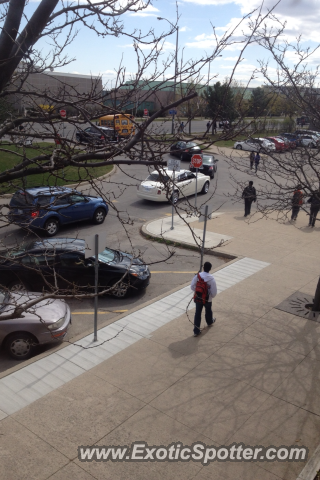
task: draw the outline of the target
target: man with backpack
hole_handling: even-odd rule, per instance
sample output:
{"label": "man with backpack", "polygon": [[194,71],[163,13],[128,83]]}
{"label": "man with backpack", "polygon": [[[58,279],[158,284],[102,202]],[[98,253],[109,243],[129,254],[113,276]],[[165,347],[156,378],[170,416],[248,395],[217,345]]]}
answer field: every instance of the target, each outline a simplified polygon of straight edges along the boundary
{"label": "man with backpack", "polygon": [[194,293],[194,301],[196,306],[196,310],[194,320],[194,336],[196,337],[201,334],[200,326],[201,322],[201,315],[203,307],[205,307],[205,319],[207,323],[208,327],[212,326],[215,321],[212,312],[212,299],[216,296],[217,292],[217,288],[215,280],[213,276],[209,273],[212,267],[211,262],[205,262],[203,268],[203,272],[200,272],[196,275],[194,277],[191,283],[191,289]]}

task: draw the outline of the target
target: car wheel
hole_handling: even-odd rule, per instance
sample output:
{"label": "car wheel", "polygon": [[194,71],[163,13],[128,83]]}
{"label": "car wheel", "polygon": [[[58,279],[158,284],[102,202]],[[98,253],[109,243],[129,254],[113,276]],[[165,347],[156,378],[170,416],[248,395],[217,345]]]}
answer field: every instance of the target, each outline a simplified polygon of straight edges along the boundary
{"label": "car wheel", "polygon": [[210,182],[206,181],[202,188],[201,193],[204,194],[208,193],[210,184],[208,183]]}
{"label": "car wheel", "polygon": [[17,293],[24,292],[27,290],[26,286],[19,280],[17,280],[9,284],[8,288],[13,292]]}
{"label": "car wheel", "polygon": [[238,150],[242,150],[242,146],[241,145],[237,145],[236,148]]}
{"label": "car wheel", "polygon": [[214,179],[214,173],[211,173],[210,178],[213,179]]}
{"label": "car wheel", "polygon": [[114,297],[119,298],[123,298],[127,295],[129,287],[129,285],[123,282],[121,282],[115,286],[112,290],[111,292]]}
{"label": "car wheel", "polygon": [[16,333],[9,336],[5,343],[5,349],[10,356],[14,359],[19,360],[24,360],[30,357],[32,352],[33,346],[37,343],[32,335],[25,333]]}
{"label": "car wheel", "polygon": [[102,224],[104,222],[106,215],[105,210],[102,208],[98,208],[95,212],[93,218],[94,223],[97,224]]}
{"label": "car wheel", "polygon": [[178,191],[174,191],[170,198],[170,202],[174,204],[174,205],[177,204],[177,203],[179,199],[179,193]]}
{"label": "car wheel", "polygon": [[57,234],[57,233],[59,229],[59,223],[57,219],[53,218],[52,218],[48,220],[47,221],[45,224],[45,228],[47,235],[47,236],[51,237]]}

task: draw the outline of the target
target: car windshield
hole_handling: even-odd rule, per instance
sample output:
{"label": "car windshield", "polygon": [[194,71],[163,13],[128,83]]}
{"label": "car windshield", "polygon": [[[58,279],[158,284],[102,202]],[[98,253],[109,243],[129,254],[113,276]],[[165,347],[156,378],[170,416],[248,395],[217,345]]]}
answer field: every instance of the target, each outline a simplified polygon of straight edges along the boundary
{"label": "car windshield", "polygon": [[28,192],[20,191],[14,194],[10,202],[11,206],[21,206],[32,205],[34,200],[34,197],[29,194]]}
{"label": "car windshield", "polygon": [[21,255],[30,249],[31,245],[35,242],[23,242],[17,248],[13,248],[5,252],[4,255],[7,258],[13,258],[17,257]]}
{"label": "car windshield", "polygon": [[171,179],[165,174],[159,174],[158,172],[150,174],[147,178],[146,181],[150,181],[157,182],[166,183]]}
{"label": "car windshield", "polygon": [[192,142],[188,142],[186,145],[186,147],[190,148],[191,147],[198,147],[198,145],[196,143]]}
{"label": "car windshield", "polygon": [[203,162],[208,163],[213,163],[213,158],[212,156],[204,155],[203,156]]}
{"label": "car windshield", "polygon": [[[116,256],[116,252],[112,250],[106,249],[104,251],[98,254],[98,260],[104,263],[108,263],[113,262]],[[95,258],[94,256],[93,258]]]}

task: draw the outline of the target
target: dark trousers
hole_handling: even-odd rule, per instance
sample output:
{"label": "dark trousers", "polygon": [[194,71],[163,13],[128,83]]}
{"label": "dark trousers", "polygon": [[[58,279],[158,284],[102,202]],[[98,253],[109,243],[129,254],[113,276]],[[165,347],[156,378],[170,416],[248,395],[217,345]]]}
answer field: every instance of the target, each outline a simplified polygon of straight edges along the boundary
{"label": "dark trousers", "polygon": [[250,160],[250,169],[252,169],[254,164],[254,160]]}
{"label": "dark trousers", "polygon": [[296,220],[300,209],[300,206],[293,206],[292,209],[292,213],[291,220]]}
{"label": "dark trousers", "polygon": [[318,206],[316,207],[311,206],[310,211],[309,226],[315,226],[315,222],[317,215],[319,211],[319,207]]}
{"label": "dark trousers", "polygon": [[196,334],[200,334],[201,315],[203,307],[205,307],[205,319],[208,325],[211,325],[213,322],[212,306],[212,302],[206,302],[205,304],[196,302],[196,309],[194,319],[194,333]]}
{"label": "dark trousers", "polygon": [[256,173],[258,169],[259,162],[257,163],[256,161],[255,164],[255,171]]}
{"label": "dark trousers", "polygon": [[252,201],[251,199],[245,199],[245,216],[249,215],[251,211],[251,207]]}

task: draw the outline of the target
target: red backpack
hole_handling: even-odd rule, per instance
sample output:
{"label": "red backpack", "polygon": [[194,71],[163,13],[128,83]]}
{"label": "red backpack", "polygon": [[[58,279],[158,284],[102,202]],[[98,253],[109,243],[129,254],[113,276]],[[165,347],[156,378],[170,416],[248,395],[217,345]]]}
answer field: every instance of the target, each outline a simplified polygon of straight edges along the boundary
{"label": "red backpack", "polygon": [[208,284],[202,278],[199,273],[197,274],[198,278],[194,295],[194,302],[198,303],[202,303],[205,304],[208,299]]}

